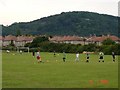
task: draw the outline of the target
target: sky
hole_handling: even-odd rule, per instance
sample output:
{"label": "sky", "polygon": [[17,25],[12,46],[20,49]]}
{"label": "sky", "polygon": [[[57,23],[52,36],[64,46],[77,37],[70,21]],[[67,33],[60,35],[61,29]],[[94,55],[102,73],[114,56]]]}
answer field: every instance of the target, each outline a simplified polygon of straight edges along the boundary
{"label": "sky", "polygon": [[6,25],[10,25],[15,22],[27,22],[42,18],[42,17],[46,17],[51,15],[60,14],[61,12],[78,11],[83,11],[96,12],[102,14],[106,14],[111,15],[118,16],[118,4],[119,0],[0,0],[0,24]]}

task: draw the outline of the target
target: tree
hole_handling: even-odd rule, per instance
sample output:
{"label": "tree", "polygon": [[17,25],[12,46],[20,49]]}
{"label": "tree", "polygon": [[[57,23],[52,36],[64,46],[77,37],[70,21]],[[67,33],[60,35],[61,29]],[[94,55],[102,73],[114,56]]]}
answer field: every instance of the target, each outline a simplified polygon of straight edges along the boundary
{"label": "tree", "polygon": [[11,40],[10,46],[15,46],[14,42],[15,41]]}
{"label": "tree", "polygon": [[86,39],[87,38],[83,38],[84,44],[85,46]]}
{"label": "tree", "polygon": [[44,36],[42,37],[36,37],[33,41],[30,46],[33,47],[39,47],[40,45],[39,44],[46,41],[50,41],[47,39],[49,38]]}
{"label": "tree", "polygon": [[116,42],[112,40],[108,38],[108,39],[105,40],[101,43],[104,45],[114,45],[115,43]]}
{"label": "tree", "polygon": [[16,36],[20,36],[21,35],[21,31],[19,30],[16,31]]}
{"label": "tree", "polygon": [[44,37],[36,37],[33,41],[33,43],[40,43],[46,41],[48,41],[48,37],[42,36]]}

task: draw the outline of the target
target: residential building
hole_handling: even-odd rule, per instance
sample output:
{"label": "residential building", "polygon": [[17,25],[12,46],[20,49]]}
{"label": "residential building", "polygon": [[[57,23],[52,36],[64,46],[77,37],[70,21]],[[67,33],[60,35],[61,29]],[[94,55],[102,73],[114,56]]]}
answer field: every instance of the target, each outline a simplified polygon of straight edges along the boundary
{"label": "residential building", "polygon": [[116,43],[120,43],[120,39],[116,36],[112,35],[103,36],[105,35],[99,36],[94,36],[96,35],[90,37],[86,37],[72,36],[55,36],[49,39],[51,42],[56,43],[64,43],[77,44],[85,45],[92,44],[102,45],[102,42],[107,39],[109,38],[110,39],[116,42]]}
{"label": "residential building", "polygon": [[16,47],[21,46],[23,47],[26,43],[31,43],[33,41],[34,37],[30,36],[20,36],[16,37],[16,36],[9,35],[4,37],[1,36],[0,39],[1,40],[0,43],[2,43],[2,46],[7,46],[11,44],[12,42]]}
{"label": "residential building", "polygon": [[84,44],[83,37],[75,36],[54,36],[53,38],[49,39],[51,42],[56,43],[61,43],[74,44]]}
{"label": "residential building", "polygon": [[92,43],[94,43],[98,45],[102,45],[102,42],[107,39],[110,39],[116,42],[116,43],[120,43],[120,38],[116,37],[118,36],[110,35],[106,35],[108,36],[101,35],[103,36],[93,36],[89,38],[87,42]]}
{"label": "residential building", "polygon": [[17,36],[7,35],[9,36],[5,36],[3,40],[3,46],[7,46],[11,44],[12,41],[15,46],[15,42],[17,38],[15,37]]}

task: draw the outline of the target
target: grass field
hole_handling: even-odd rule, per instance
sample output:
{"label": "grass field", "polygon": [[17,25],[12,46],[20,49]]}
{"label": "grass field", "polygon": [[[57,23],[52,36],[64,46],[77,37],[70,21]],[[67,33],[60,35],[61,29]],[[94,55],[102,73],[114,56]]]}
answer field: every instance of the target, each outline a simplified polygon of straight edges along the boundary
{"label": "grass field", "polygon": [[80,62],[75,63],[75,54],[67,54],[67,57],[66,62],[63,62],[62,59],[62,54],[60,53],[55,57],[53,57],[53,53],[41,52],[42,59],[44,62],[45,63],[40,63],[38,64],[35,57],[33,57],[31,53],[23,53],[22,55],[18,53],[14,53],[17,55],[13,55],[14,52],[8,54],[4,52],[2,58],[2,66],[3,70],[2,75],[3,73],[2,86],[4,88],[117,88],[118,86],[118,61],[117,59],[115,63],[113,62],[112,61],[112,57],[109,55],[105,55],[105,62],[98,62],[98,55],[90,55],[90,62],[88,63],[85,62],[86,56],[83,54],[80,55]]}

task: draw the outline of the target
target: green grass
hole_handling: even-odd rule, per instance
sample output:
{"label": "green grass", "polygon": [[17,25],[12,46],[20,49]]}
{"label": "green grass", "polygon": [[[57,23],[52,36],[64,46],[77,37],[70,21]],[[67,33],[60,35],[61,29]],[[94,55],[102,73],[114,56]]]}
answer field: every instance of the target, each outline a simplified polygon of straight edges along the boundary
{"label": "green grass", "polygon": [[[2,58],[3,56],[2,62],[3,72],[2,87],[5,88],[117,88],[118,86],[118,61],[117,59],[115,63],[112,62],[112,57],[108,55],[105,55],[105,62],[98,62],[98,55],[90,55],[90,62],[88,63],[85,62],[86,56],[83,54],[80,55],[80,62],[75,63],[75,54],[67,54],[67,58],[65,64],[62,60],[62,54],[60,53],[55,57],[53,57],[53,53],[41,52],[42,60],[45,62],[43,63],[39,63],[38,65],[36,58],[31,55],[33,54],[29,53],[23,53],[22,55],[17,53],[14,53],[17,55],[13,55],[13,53],[8,53],[10,54],[4,53],[3,54]],[[107,83],[101,83],[100,80],[106,80],[109,82]],[[90,79],[93,82],[91,83],[90,84]]]}

